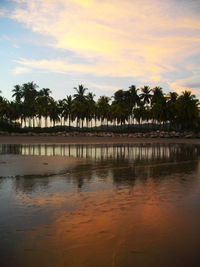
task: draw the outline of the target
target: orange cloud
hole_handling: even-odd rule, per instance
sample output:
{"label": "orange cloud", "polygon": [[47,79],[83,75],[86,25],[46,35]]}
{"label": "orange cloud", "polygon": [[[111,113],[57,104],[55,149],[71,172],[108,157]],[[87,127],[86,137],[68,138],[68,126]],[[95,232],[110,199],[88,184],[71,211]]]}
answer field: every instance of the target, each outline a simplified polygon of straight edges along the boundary
{"label": "orange cloud", "polygon": [[35,32],[53,37],[55,41],[47,44],[57,49],[63,49],[74,52],[76,55],[88,60],[94,60],[94,64],[70,64],[62,59],[58,60],[41,60],[37,62],[34,60],[29,60],[29,65],[35,68],[48,67],[45,69],[57,72],[76,71],[93,73],[97,75],[130,76],[144,77],[148,80],[152,79],[158,81],[166,78],[166,73],[173,71],[177,68],[177,64],[183,67],[183,62],[190,56],[196,53],[200,54],[200,40],[198,32],[200,28],[200,20],[193,10],[183,5],[181,8],[177,1],[173,0],[168,1],[148,0],[137,1],[127,0],[123,1],[117,0],[104,1],[92,0],[72,0],[68,1],[62,0],[27,0],[19,1],[10,17],[16,20]]}

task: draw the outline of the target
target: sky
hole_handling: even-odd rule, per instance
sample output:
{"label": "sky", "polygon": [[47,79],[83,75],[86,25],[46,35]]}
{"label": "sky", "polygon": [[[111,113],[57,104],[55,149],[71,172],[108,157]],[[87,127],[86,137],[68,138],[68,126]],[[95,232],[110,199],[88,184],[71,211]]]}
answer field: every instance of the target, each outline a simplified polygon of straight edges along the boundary
{"label": "sky", "polygon": [[13,85],[34,81],[41,88],[50,88],[55,99],[63,98],[75,92],[73,88],[82,84],[98,97],[102,95],[111,96],[118,88],[127,90],[129,86],[134,85],[138,88],[148,85],[152,88],[156,86],[161,86],[165,92],[174,91],[180,93],[184,90],[189,89],[200,98],[200,0],[70,0],[0,0],[0,70],[1,74],[0,87],[3,96],[11,100]]}

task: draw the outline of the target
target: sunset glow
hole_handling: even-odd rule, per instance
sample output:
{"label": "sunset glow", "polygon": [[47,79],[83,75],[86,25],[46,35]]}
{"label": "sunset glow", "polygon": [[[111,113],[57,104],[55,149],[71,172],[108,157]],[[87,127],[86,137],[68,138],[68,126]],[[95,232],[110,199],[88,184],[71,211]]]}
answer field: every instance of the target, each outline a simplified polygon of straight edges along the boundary
{"label": "sunset glow", "polygon": [[93,0],[15,0],[11,1],[1,1],[0,8],[0,17],[2,24],[0,39],[2,70],[4,78],[1,82],[1,89],[4,95],[10,96],[10,90],[14,84],[22,83],[33,79],[42,87],[48,87],[52,89],[54,97],[58,98],[72,92],[76,84],[83,83],[94,91],[97,96],[104,94],[111,95],[111,89],[128,88],[132,83],[138,87],[148,84],[152,86],[161,85],[166,93],[171,90],[180,92],[184,89],[190,89],[199,96],[199,77],[200,71],[199,67],[200,51],[200,2],[196,0],[187,1],[170,0],[166,1],[150,0],[137,1],[129,0],[122,1],[118,0],[103,1]]}

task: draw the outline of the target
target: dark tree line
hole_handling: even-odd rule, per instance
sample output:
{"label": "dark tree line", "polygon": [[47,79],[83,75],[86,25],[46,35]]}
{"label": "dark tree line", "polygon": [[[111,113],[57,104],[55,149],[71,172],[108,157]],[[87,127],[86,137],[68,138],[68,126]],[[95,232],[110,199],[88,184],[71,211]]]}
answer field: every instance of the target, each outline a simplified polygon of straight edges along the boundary
{"label": "dark tree line", "polygon": [[45,127],[51,127],[56,125],[72,127],[72,123],[80,128],[86,127],[91,128],[99,126],[111,126],[130,127],[136,125],[139,127],[145,123],[147,125],[155,125],[160,128],[168,124],[168,128],[183,129],[194,129],[199,127],[200,117],[198,98],[189,91],[185,91],[178,95],[175,91],[165,95],[161,87],[156,87],[152,89],[147,85],[139,89],[134,85],[130,86],[128,90],[118,89],[111,98],[104,96],[100,96],[96,102],[94,98],[96,96],[82,85],[74,88],[75,92],[73,96],[69,94],[66,98],[56,101],[51,95],[51,90],[48,88],[39,89],[38,85],[33,82],[29,82],[22,85],[15,85],[12,91],[13,100],[9,101],[0,95],[0,121],[6,121],[11,124],[18,124],[22,127],[41,127],[43,120]]}

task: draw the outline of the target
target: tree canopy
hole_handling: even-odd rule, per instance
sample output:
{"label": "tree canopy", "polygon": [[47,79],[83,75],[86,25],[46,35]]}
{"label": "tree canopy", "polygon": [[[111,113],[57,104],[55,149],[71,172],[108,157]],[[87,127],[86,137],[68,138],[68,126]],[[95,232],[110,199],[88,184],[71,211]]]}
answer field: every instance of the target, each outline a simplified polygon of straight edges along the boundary
{"label": "tree canopy", "polygon": [[175,92],[171,92],[164,94],[163,89],[159,86],[152,88],[146,86],[139,88],[132,84],[127,90],[121,89],[117,90],[111,98],[106,96],[100,96],[95,102],[95,95],[81,84],[74,88],[75,92],[74,95],[68,95],[63,99],[55,100],[51,95],[52,91],[48,88],[39,89],[39,86],[33,82],[29,82],[21,85],[15,85],[12,90],[12,96],[13,100],[9,101],[0,95],[0,121],[6,121],[12,124],[17,124],[21,127],[53,127],[57,125],[71,127],[73,123],[79,128],[90,128],[100,126],[112,127],[119,126],[123,128],[134,126],[140,127],[143,125],[160,128],[166,126],[170,129],[199,129],[200,123],[199,100],[188,89],[179,95]]}

